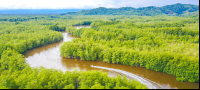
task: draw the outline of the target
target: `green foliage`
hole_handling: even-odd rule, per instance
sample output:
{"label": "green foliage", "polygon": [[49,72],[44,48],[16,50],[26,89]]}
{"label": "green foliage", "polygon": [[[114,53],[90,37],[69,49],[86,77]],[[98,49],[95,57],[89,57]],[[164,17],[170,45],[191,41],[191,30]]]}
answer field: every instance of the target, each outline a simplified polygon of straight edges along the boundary
{"label": "green foliage", "polygon": [[0,62],[0,66],[1,70],[8,70],[14,72],[12,71],[20,70],[24,69],[27,65],[26,63],[25,65],[25,60],[24,56],[23,56],[14,50],[10,50],[8,47],[8,50],[4,50],[1,57]]}
{"label": "green foliage", "polygon": [[51,25],[49,29],[57,31],[65,31],[66,27],[62,26],[63,27],[60,27],[56,25],[52,25],[52,27]]}
{"label": "green foliage", "polygon": [[82,22],[81,22],[77,24],[73,25],[75,26],[82,25],[89,25],[93,22],[91,21],[84,21]]}
{"label": "green foliage", "polygon": [[[14,29],[10,31],[9,30],[9,34],[6,29],[1,30],[1,31],[5,31],[0,35],[1,42],[0,40],[0,48],[1,46],[0,54],[5,50],[8,48],[11,48],[19,52],[20,53],[22,53],[26,51],[34,48],[37,47],[49,44],[50,43],[56,42],[62,39],[63,38],[62,33],[49,30],[46,29],[42,30],[43,29],[42,27],[38,28],[33,27],[33,29],[31,25],[30,26],[26,25],[12,25],[14,26],[10,26]],[[9,28],[8,26],[7,28]],[[40,30],[37,30],[38,29]]]}
{"label": "green foliage", "polygon": [[63,89],[75,89],[74,85],[72,84],[68,84],[70,85],[66,85]]}

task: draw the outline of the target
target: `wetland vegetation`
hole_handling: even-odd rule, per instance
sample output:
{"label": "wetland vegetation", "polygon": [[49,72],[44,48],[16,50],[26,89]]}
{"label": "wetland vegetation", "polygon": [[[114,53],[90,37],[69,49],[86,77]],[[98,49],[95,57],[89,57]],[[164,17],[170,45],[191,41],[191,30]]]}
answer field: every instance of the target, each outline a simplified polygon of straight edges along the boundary
{"label": "wetland vegetation", "polygon": [[[77,71],[79,70],[62,72],[61,70],[49,69],[42,67],[30,67],[23,54],[29,50],[56,42],[60,41],[64,38],[60,31],[65,31],[75,36],[79,36],[80,38],[73,39],[72,41],[63,43],[60,49],[60,53],[62,57],[91,61],[99,61],[114,64],[127,65],[137,67],[141,67],[158,72],[170,74],[175,76],[177,81],[186,82],[199,83],[199,15],[187,16],[165,16],[167,15],[149,16],[113,15],[87,15],[83,16],[69,15],[55,15],[0,15],[0,88],[3,89],[147,89],[147,86],[135,80],[126,78],[126,76],[108,77],[107,73],[100,71]],[[91,28],[85,28],[77,29],[73,27],[78,25],[91,25]]]}

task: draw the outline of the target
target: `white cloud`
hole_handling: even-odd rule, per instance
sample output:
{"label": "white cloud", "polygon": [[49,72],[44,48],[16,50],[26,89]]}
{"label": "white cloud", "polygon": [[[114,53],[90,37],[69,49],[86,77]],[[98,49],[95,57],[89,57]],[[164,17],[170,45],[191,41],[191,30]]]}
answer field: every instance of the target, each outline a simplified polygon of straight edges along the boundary
{"label": "white cloud", "polygon": [[[101,7],[113,8],[126,7],[132,7],[136,8],[140,7],[155,6],[161,6],[178,3],[187,3],[189,4],[199,3],[199,0],[0,0],[0,9],[6,9],[4,8],[11,9],[64,9],[68,8],[72,9],[85,9]],[[199,4],[195,4],[197,5]]]}

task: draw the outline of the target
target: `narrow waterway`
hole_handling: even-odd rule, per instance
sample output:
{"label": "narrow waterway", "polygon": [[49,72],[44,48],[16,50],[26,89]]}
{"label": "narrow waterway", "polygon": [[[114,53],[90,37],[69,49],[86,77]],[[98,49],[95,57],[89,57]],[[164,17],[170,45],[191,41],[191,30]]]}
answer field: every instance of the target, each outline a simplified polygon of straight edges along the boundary
{"label": "narrow waterway", "polygon": [[[24,53],[27,63],[32,67],[38,67],[42,66],[46,68],[50,68],[59,69],[64,72],[67,71],[72,71],[76,69],[79,70],[87,71],[88,70],[102,70],[103,72],[107,72],[110,77],[116,77],[116,75],[120,75],[124,76],[125,75],[130,79],[135,79],[145,84],[150,88],[154,88],[173,89],[199,89],[199,83],[197,83],[183,82],[183,83],[176,80],[175,76],[164,73],[154,71],[146,69],[147,68],[137,67],[128,66],[126,65],[110,64],[102,62],[85,61],[72,59],[67,59],[60,56],[60,52],[59,51],[61,46],[63,42],[67,42],[72,40],[73,39],[78,38],[80,37],[73,36],[65,32],[61,32],[63,33],[63,40],[58,42],[47,45],[30,50]],[[88,28],[91,26],[75,26],[77,29],[85,27]],[[92,67],[90,66],[93,65]]]}

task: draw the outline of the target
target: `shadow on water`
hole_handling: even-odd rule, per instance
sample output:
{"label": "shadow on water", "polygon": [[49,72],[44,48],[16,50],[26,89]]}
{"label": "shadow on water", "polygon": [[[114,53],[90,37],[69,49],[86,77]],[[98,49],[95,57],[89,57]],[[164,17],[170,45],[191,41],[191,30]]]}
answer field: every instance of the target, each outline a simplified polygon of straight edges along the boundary
{"label": "shadow on water", "polygon": [[[61,46],[63,42],[67,42],[73,40],[71,39],[80,38],[69,34],[65,32],[61,32],[63,33],[63,40],[62,40],[58,42],[43,46],[30,50],[24,53],[27,63],[32,67],[38,67],[42,66],[48,68],[60,69],[62,71],[72,71],[76,69],[79,70],[87,71],[88,70],[95,70],[99,71],[101,70],[108,73],[108,76],[112,77],[116,77],[116,75],[126,75],[128,78],[133,79],[132,75],[138,75],[136,76],[141,77],[145,80],[144,81],[150,82],[153,86],[156,86],[156,88],[173,89],[199,89],[199,83],[183,82],[184,83],[177,81],[175,76],[160,72],[158,72],[146,69],[146,68],[139,67],[135,67],[124,65],[114,64],[110,64],[102,62],[84,61],[83,60],[67,59],[60,56],[60,52],[59,51]],[[91,26],[76,26],[76,28],[89,27]],[[103,67],[101,68],[97,68],[91,67],[91,65],[96,66]],[[105,69],[105,68],[109,68],[110,69]],[[120,73],[123,72],[125,73]]]}

